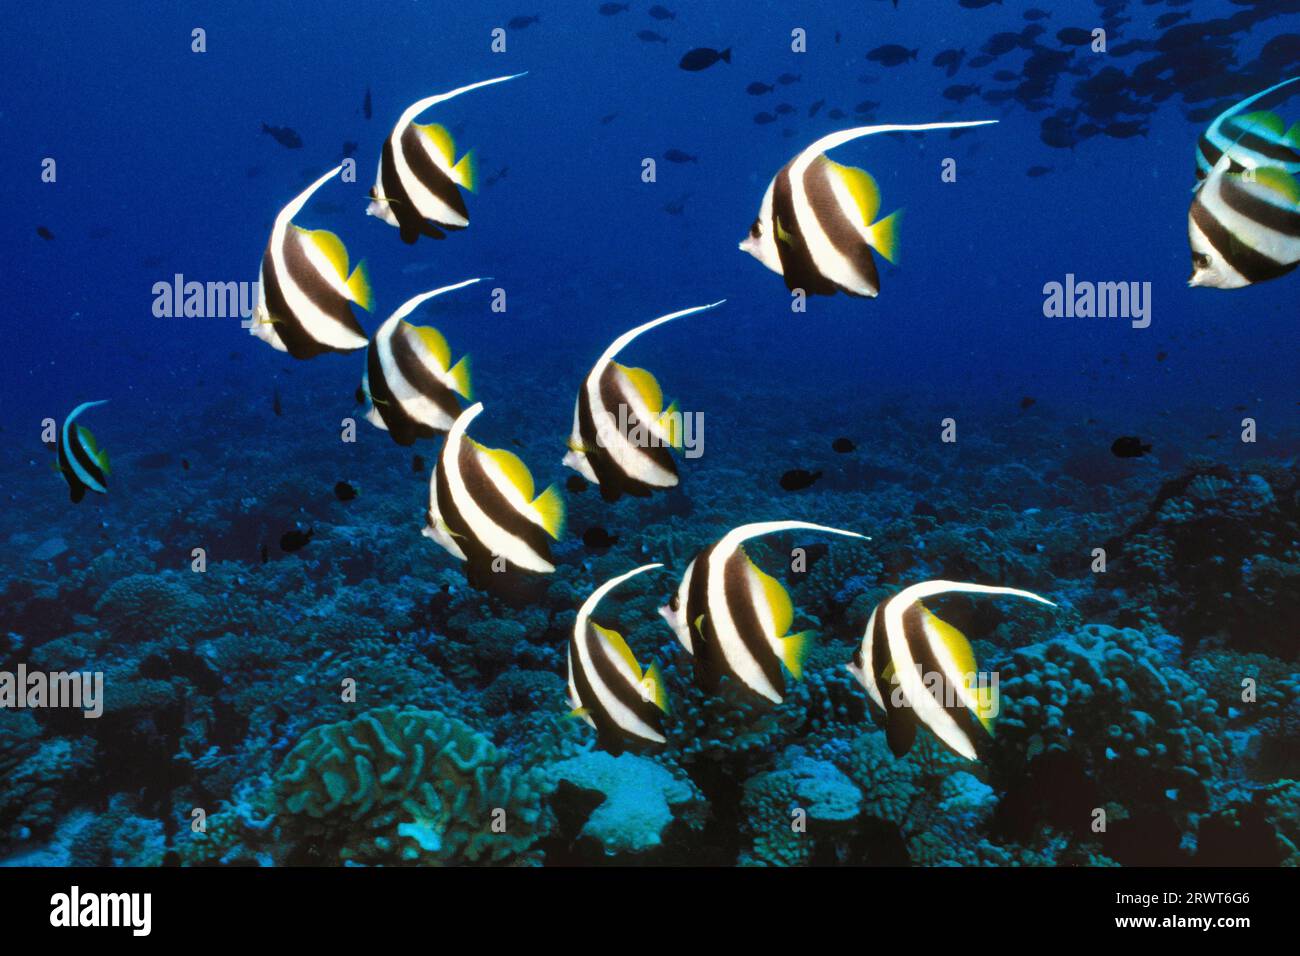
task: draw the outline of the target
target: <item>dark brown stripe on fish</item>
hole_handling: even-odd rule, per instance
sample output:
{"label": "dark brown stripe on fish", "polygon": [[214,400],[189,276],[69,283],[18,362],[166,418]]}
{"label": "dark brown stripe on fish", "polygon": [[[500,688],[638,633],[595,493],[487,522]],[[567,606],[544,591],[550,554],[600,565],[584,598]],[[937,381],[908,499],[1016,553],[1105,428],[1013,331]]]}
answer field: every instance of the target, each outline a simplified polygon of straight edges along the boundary
{"label": "dark brown stripe on fish", "polygon": [[[402,155],[410,171],[425,188],[442,202],[464,218],[468,219],[468,212],[458,186],[437,164],[429,154],[428,149],[432,144],[427,135],[412,123],[403,132],[401,138]],[[442,222],[431,216],[426,216],[444,229],[460,229],[464,226]]]}
{"label": "dark brown stripe on fish", "polygon": [[[487,518],[500,528],[521,541],[538,556],[548,562],[552,560],[546,531],[515,509],[489,476],[479,456],[479,451],[469,439],[462,438],[457,464],[460,477],[470,497]],[[477,534],[471,528],[471,534],[477,538]]]}
{"label": "dark brown stripe on fish", "polygon": [[1277,278],[1292,271],[1297,264],[1284,264],[1252,249],[1233,237],[1227,228],[1220,223],[1203,203],[1198,193],[1191,206],[1191,218],[1212,246],[1229,265],[1251,283]]}
{"label": "dark brown stripe on fish", "polygon": [[[831,180],[833,168],[826,156],[819,156],[810,164],[803,178],[804,188],[817,225],[832,247],[848,261],[865,285],[874,291],[879,290],[879,277],[871,248],[841,206],[834,193]],[[840,290],[850,294],[858,294],[840,284]]]}
{"label": "dark brown stripe on fish", "polygon": [[1294,238],[1300,238],[1300,212],[1273,204],[1249,189],[1240,179],[1224,177],[1221,181],[1220,194],[1224,203],[1228,208],[1273,231]]}
{"label": "dark brown stripe on fish", "polygon": [[728,559],[723,572],[723,587],[730,619],[744,646],[744,650],[757,664],[778,695],[784,695],[785,684],[779,660],[768,639],[756,607],[757,601],[765,601],[765,597],[758,589],[751,576],[749,560],[742,547],[738,547]]}
{"label": "dark brown stripe on fish", "polygon": [[[812,259],[801,231],[805,226],[799,219],[795,207],[790,176],[792,161],[779,171],[774,182],[772,210],[772,222],[768,224],[781,262],[782,274],[789,290],[801,289],[807,294],[834,294],[839,287],[821,275]],[[781,239],[777,224],[789,236],[789,241]],[[807,227],[816,228],[811,222]]]}

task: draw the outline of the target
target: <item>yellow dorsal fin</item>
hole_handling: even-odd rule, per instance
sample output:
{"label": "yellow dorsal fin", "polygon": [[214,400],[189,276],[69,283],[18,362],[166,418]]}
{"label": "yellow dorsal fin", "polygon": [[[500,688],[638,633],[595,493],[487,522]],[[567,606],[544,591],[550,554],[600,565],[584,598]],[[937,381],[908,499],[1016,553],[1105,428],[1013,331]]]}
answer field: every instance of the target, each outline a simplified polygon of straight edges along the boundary
{"label": "yellow dorsal fin", "polygon": [[357,265],[346,281],[346,285],[353,302],[367,311],[373,311],[373,294],[370,283],[368,263],[363,259]]}
{"label": "yellow dorsal fin", "polygon": [[761,585],[763,597],[771,611],[774,629],[773,637],[782,638],[789,629],[793,621],[793,608],[791,600],[783,585],[777,580],[763,571],[746,556],[752,571]]}
{"label": "yellow dorsal fin", "polygon": [[466,354],[448,372],[454,383],[454,390],[467,400],[472,400],[471,369],[470,355]]}
{"label": "yellow dorsal fin", "polygon": [[827,159],[826,161],[832,173],[838,177],[852,197],[861,215],[861,222],[864,226],[873,222],[881,209],[881,198],[878,184],[868,172],[856,167],[841,165]]}
{"label": "yellow dorsal fin", "polygon": [[683,446],[682,421],[678,405],[675,400],[663,412],[658,419],[658,425],[662,430],[670,447],[680,450]]}
{"label": "yellow dorsal fin", "polygon": [[76,425],[77,432],[81,439],[84,446],[93,454],[98,450],[98,446],[95,437],[89,428],[81,425]]}
{"label": "yellow dorsal fin", "polygon": [[867,241],[874,248],[886,259],[890,262],[896,264],[898,260],[898,224],[902,214],[902,210],[898,210],[885,218],[869,226],[867,232]]}
{"label": "yellow dorsal fin", "polygon": [[1300,149],[1300,121],[1296,121],[1288,130],[1283,139],[1284,143],[1294,149]]}
{"label": "yellow dorsal fin", "polygon": [[669,713],[669,705],[665,682],[657,662],[655,660],[646,671],[641,683],[641,687],[646,697],[659,709],[665,713]]}
{"label": "yellow dorsal fin", "polygon": [[430,326],[418,326],[403,322],[408,331],[415,334],[423,345],[433,356],[442,370],[447,370],[450,364],[450,348],[445,338],[439,330]]}
{"label": "yellow dorsal fin", "polygon": [[579,707],[569,711],[567,716],[571,718],[586,718],[589,714],[589,710],[585,707]]}
{"label": "yellow dorsal fin", "polygon": [[1249,128],[1254,132],[1263,132],[1279,138],[1284,136],[1286,127],[1284,122],[1278,114],[1270,111],[1258,111],[1243,115],[1239,119],[1239,125]]}
{"label": "yellow dorsal fin", "polygon": [[446,167],[451,168],[454,162],[455,148],[452,136],[448,130],[439,124],[416,125],[418,129],[431,141],[437,153],[445,159]]}
{"label": "yellow dorsal fin", "polygon": [[522,460],[508,450],[488,448],[480,445],[479,448],[484,455],[495,462],[506,478],[520,493],[526,501],[532,501],[534,494],[534,482],[529,470]]}
{"label": "yellow dorsal fin", "polygon": [[557,485],[552,484],[532,502],[543,525],[543,527],[551,537],[557,540],[562,536],[566,519],[566,512],[565,503]]}
{"label": "yellow dorsal fin", "polygon": [[592,620],[591,626],[601,637],[615,654],[624,661],[634,674],[636,683],[642,680],[642,671],[632,651],[624,639],[617,631],[603,627]]}
{"label": "yellow dorsal fin", "polygon": [[472,192],[476,190],[477,176],[477,164],[472,150],[465,153],[452,167],[451,178],[464,188]]}
{"label": "yellow dorsal fin", "polygon": [[966,688],[971,691],[978,702],[978,708],[975,712],[977,717],[990,733],[992,732],[992,720],[986,716],[988,711],[987,698],[991,698],[991,691],[986,687],[982,688],[972,683],[976,675],[977,666],[973,649],[969,641],[959,629],[939,618],[922,605],[922,609],[928,626],[948,651]]}
{"label": "yellow dorsal fin", "polygon": [[105,449],[100,449],[95,456],[97,462],[102,472],[106,475],[111,474],[111,469],[108,454]]}
{"label": "yellow dorsal fin", "polygon": [[1254,170],[1254,178],[1255,182],[1293,204],[1300,203],[1300,183],[1284,169],[1273,167],[1265,167]]}
{"label": "yellow dorsal fin", "polygon": [[617,368],[627,379],[642,399],[650,413],[657,416],[663,408],[663,398],[661,389],[655,377],[645,369],[628,367],[615,363]]}
{"label": "yellow dorsal fin", "polygon": [[892,682],[895,670],[894,665],[891,658],[886,664],[880,675],[881,680],[888,682]]}
{"label": "yellow dorsal fin", "polygon": [[803,665],[812,647],[815,635],[813,631],[805,631],[786,636],[781,639],[781,657],[784,664],[796,680],[803,680]]}
{"label": "yellow dorsal fin", "polygon": [[342,240],[331,231],[322,229],[316,230],[305,230],[295,226],[307,241],[311,243],[327,260],[331,264],[340,280],[347,280],[348,274],[348,254]]}

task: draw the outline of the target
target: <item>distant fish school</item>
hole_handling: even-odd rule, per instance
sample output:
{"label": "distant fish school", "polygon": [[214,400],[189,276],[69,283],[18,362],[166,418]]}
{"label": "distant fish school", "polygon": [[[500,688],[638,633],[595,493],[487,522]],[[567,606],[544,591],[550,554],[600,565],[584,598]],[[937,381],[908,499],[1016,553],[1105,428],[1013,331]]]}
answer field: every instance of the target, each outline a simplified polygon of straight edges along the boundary
{"label": "distant fish school", "polygon": [[[483,281],[477,277],[411,296],[367,336],[351,307],[374,308],[365,262],[351,268],[345,244],[330,231],[308,229],[294,222],[316,192],[339,173],[341,165],[320,177],[278,213],[264,255],[252,334],[297,359],[367,349],[357,400],[366,402],[365,418],[402,446],[441,435],[444,439],[431,474],[423,534],[464,564],[469,585],[491,591],[496,574],[548,574],[556,570],[551,544],[564,534],[565,504],[554,484],[538,494],[531,471],[513,452],[481,445],[466,433],[484,408],[473,400],[468,355],[456,360],[441,330],[408,321],[424,303]],[[754,564],[744,544],[760,536],[804,532],[871,540],[861,533],[794,519],[741,524],[695,556],[661,615],[693,662],[695,683],[706,694],[717,694],[728,681],[741,694],[779,705],[786,691],[786,674],[801,679],[813,632],[792,632],[796,611],[785,586]],[[852,140],[882,132],[958,129],[996,121],[857,127],[824,136],[802,151],[773,177],[742,249],[806,293],[875,296],[881,286],[873,254],[896,259],[898,212],[880,218],[880,189],[868,172],[829,161],[825,152]],[[963,712],[944,706],[912,672],[918,664],[967,689],[974,659],[966,638],[922,607],[919,600],[949,591],[1023,596],[1050,605],[1030,592],[984,585],[926,581],[879,605],[849,668],[885,713],[885,727],[895,754],[904,754],[923,724],[956,753],[975,760],[971,717],[983,698],[961,697]],[[605,501],[647,496],[680,481],[671,449],[680,445],[680,420],[651,372],[615,361],[645,331],[723,305],[722,300],[662,315],[622,333],[599,356],[579,388],[564,464],[598,486]],[[598,746],[613,752],[667,743],[668,689],[657,662],[643,668],[621,633],[594,620],[602,600],[627,580],[663,565],[650,562],[600,584],[577,610],[567,652],[567,693],[571,714],[595,729]],[[475,187],[474,161],[441,125],[415,123],[421,113],[460,94],[523,76],[515,73],[415,101],[402,113],[384,143],[367,213],[397,229],[406,244],[466,228],[470,217],[462,193]],[[76,417],[103,401],[78,405],[58,433],[58,465],[76,502],[89,490],[104,494],[109,460]],[[300,549],[314,533],[294,530],[281,539],[282,550]],[[703,65],[728,59],[728,52],[695,51]],[[356,489],[342,482],[334,491],[340,502],[356,499]]]}

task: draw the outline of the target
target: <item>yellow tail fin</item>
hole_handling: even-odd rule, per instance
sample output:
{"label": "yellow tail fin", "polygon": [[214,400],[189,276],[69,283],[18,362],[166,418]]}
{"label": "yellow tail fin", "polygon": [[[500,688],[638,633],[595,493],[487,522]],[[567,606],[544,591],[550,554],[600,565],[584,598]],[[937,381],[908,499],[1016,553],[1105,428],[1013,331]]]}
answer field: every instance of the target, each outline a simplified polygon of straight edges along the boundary
{"label": "yellow tail fin", "polygon": [[353,302],[367,311],[373,311],[373,295],[370,283],[368,263],[363,259],[355,268],[347,280],[346,285]]}
{"label": "yellow tail fin", "polygon": [[902,212],[901,208],[869,227],[867,239],[869,244],[891,263],[897,264],[898,258],[898,225]]}
{"label": "yellow tail fin", "polygon": [[552,538],[558,540],[563,533],[566,517],[565,503],[557,485],[552,484],[532,502],[541,519],[543,527]]}
{"label": "yellow tail fin", "polygon": [[787,636],[781,639],[781,657],[784,664],[797,681],[803,679],[803,666],[812,648],[815,635],[813,631],[806,631]]}
{"label": "yellow tail fin", "polygon": [[467,400],[472,400],[471,369],[469,355],[465,355],[449,370],[449,374],[453,380],[455,390]]}
{"label": "yellow tail fin", "polygon": [[472,192],[476,191],[477,177],[477,164],[472,150],[465,153],[452,169],[452,178],[468,191]]}

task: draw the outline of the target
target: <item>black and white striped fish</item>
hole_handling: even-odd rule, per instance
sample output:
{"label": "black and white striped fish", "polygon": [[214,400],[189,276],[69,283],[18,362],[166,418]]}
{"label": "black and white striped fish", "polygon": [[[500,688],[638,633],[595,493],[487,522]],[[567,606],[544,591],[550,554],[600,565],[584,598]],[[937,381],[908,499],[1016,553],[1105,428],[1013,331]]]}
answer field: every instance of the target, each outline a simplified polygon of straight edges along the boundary
{"label": "black and white striped fish", "polygon": [[348,254],[341,240],[329,230],[305,230],[291,222],[317,189],[340,172],[341,165],[322,176],[282,209],[276,219],[261,263],[258,300],[253,317],[252,333],[278,349],[302,360],[330,351],[345,352],[363,348],[369,340],[352,311],[351,302],[369,311],[373,304],[365,261],[349,273]]}
{"label": "black and white striped fish", "polygon": [[875,704],[885,710],[887,739],[895,756],[907,754],[914,742],[918,723],[928,726],[949,748],[969,760],[976,760],[977,725],[991,734],[996,690],[976,677],[976,664],[970,643],[960,631],[932,614],[921,604],[922,599],[953,592],[1023,597],[1052,607],[1056,604],[1030,592],[1010,588],[934,580],[913,585],[880,603],[872,612],[861,644],[847,670],[862,684]]}
{"label": "black and white striped fish", "polygon": [[403,242],[414,243],[421,234],[436,239],[445,238],[445,231],[463,229],[469,224],[468,211],[459,189],[475,190],[475,173],[473,155],[467,152],[458,161],[455,156],[456,147],[449,132],[438,124],[418,125],[414,121],[417,116],[433,106],[475,89],[526,75],[522,73],[479,82],[417,101],[403,112],[383,146],[376,180],[367,212],[398,228]]}
{"label": "black and white striped fish", "polygon": [[1281,167],[1268,166],[1231,171],[1233,151],[1224,154],[1206,180],[1195,191],[1189,212],[1188,227],[1193,269],[1188,285],[1233,289],[1286,275],[1300,265],[1300,182]]}
{"label": "black and white striped fish", "polygon": [[859,297],[876,297],[880,284],[873,249],[892,262],[896,261],[898,211],[877,221],[882,202],[876,181],[864,170],[833,163],[824,153],[859,137],[889,132],[960,128],[997,123],[984,121],[858,127],[829,134],[813,143],[787,163],[769,184],[756,219],[738,247],[784,278],[788,289],[829,296],[839,291]]}
{"label": "black and white striped fish", "polygon": [[812,632],[788,634],[794,615],[790,598],[781,583],[758,568],[745,553],[742,542],[757,536],[792,530],[816,531],[870,540],[859,533],[798,521],[778,521],[741,525],[701,552],[691,562],[671,603],[659,610],[688,652],[694,656],[697,683],[710,694],[717,689],[721,675],[729,675],[771,702],[781,703],[785,687],[782,663],[797,680],[802,678],[802,663],[811,645]]}
{"label": "black and white striped fish", "polygon": [[475,278],[420,294],[408,300],[375,331],[367,352],[367,366],[361,389],[369,403],[365,415],[371,423],[387,431],[399,445],[409,446],[418,438],[428,438],[448,431],[462,410],[457,395],[471,400],[470,363],[467,355],[452,365],[447,341],[435,327],[409,324],[405,318],[428,299],[482,281]]}
{"label": "black and white striped fish", "polygon": [[681,445],[680,420],[675,404],[664,410],[662,391],[653,374],[643,369],[626,367],[612,360],[621,350],[642,333],[677,318],[716,307],[726,300],[692,308],[662,316],[619,335],[599,358],[584,381],[575,404],[573,426],[563,463],[599,486],[603,499],[616,502],[623,494],[646,498],[655,490],[678,485],[677,468],[669,449]]}
{"label": "black and white striped fish", "polygon": [[1238,103],[1216,118],[1198,140],[1196,156],[1196,177],[1199,181],[1207,178],[1225,153],[1231,151],[1234,156],[1230,172],[1241,172],[1243,168],[1280,167],[1292,174],[1300,174],[1300,120],[1287,127],[1282,118],[1272,111],[1294,96],[1300,96],[1300,76],[1281,82]]}
{"label": "black and white striped fish", "polygon": [[621,752],[628,742],[665,743],[660,713],[668,712],[666,688],[657,664],[653,663],[643,672],[633,653],[621,635],[594,622],[591,617],[601,599],[618,585],[636,575],[662,567],[658,562],[641,566],[607,581],[589,596],[578,611],[568,649],[568,692],[573,714],[581,717],[597,731],[598,746],[615,754]]}
{"label": "black and white striped fish", "polygon": [[455,557],[467,562],[467,576],[474,585],[492,580],[494,558],[503,558],[506,568],[542,573],[554,572],[549,540],[559,538],[563,528],[565,511],[563,500],[554,484],[535,497],[534,481],[526,465],[510,451],[485,447],[464,434],[469,424],[484,408],[479,402],[462,411],[448,432],[430,481],[430,502],[423,532]]}
{"label": "black and white striped fish", "polygon": [[88,428],[73,423],[87,409],[106,404],[107,400],[81,403],[66,418],[58,434],[57,447],[57,467],[69,487],[70,500],[74,503],[80,502],[88,490],[103,494],[107,493],[106,483],[110,468],[107,452],[99,448],[93,435]]}

